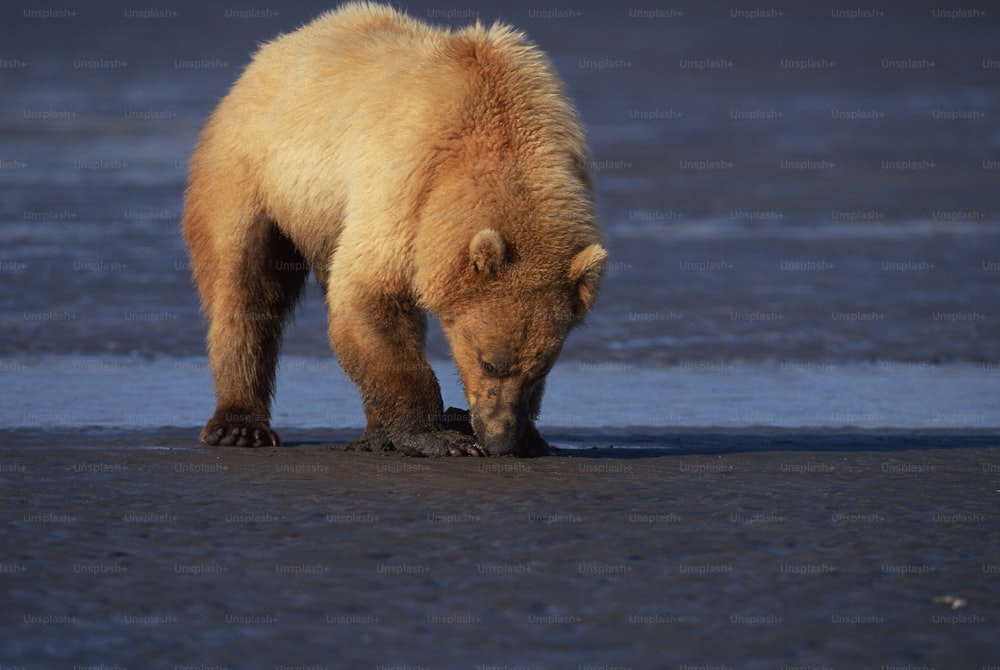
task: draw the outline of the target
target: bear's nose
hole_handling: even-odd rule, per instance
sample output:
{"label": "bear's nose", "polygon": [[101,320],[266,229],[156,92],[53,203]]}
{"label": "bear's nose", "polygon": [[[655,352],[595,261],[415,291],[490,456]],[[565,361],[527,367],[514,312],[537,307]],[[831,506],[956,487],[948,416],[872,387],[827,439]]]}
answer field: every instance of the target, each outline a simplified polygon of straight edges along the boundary
{"label": "bear's nose", "polygon": [[521,441],[524,435],[526,422],[516,416],[497,425],[487,427],[483,422],[474,418],[473,427],[479,442],[489,456],[519,455]]}

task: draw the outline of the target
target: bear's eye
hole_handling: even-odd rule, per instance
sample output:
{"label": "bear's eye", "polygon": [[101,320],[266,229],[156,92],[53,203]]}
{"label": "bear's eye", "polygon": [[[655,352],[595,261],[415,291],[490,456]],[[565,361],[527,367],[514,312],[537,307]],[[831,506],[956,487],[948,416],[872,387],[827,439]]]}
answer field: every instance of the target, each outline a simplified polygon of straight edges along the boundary
{"label": "bear's eye", "polygon": [[513,364],[487,361],[482,361],[481,366],[485,374],[492,377],[501,378],[509,375],[513,370]]}

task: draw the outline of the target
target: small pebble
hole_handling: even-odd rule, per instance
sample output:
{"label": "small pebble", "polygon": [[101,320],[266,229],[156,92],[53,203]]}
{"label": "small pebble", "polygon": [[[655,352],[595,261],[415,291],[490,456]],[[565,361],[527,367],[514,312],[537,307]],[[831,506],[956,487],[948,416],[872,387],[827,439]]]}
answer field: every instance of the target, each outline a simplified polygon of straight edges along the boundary
{"label": "small pebble", "polygon": [[943,595],[932,598],[932,604],[947,605],[951,607],[951,609],[957,609],[967,605],[967,600],[963,598],[957,597],[950,595]]}

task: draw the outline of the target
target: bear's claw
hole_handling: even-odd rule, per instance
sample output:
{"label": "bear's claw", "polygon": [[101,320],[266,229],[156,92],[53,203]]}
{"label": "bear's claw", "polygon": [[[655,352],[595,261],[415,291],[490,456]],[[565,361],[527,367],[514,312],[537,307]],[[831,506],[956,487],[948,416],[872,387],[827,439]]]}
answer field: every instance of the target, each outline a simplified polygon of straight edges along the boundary
{"label": "bear's claw", "polygon": [[280,446],[281,442],[277,434],[266,425],[256,424],[209,423],[202,432],[201,441],[205,444],[211,446],[225,446],[248,447]]}
{"label": "bear's claw", "polygon": [[437,431],[395,436],[392,441],[397,450],[409,455],[420,456],[480,455],[477,447],[470,437],[459,432],[450,430],[437,430]]}
{"label": "bear's claw", "polygon": [[476,443],[471,445],[467,445],[453,446],[448,449],[447,456],[466,456],[485,457],[486,453]]}

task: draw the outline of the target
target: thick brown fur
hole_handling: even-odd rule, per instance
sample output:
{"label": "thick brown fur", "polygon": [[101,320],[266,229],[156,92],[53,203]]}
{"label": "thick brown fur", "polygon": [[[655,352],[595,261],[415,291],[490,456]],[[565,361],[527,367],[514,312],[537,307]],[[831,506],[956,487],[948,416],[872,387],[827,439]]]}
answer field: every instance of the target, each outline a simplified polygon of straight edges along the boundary
{"label": "thick brown fur", "polygon": [[[548,450],[532,424],[539,411],[544,380],[570,330],[581,321],[595,299],[606,256],[595,220],[585,138],[552,64],[520,33],[504,25],[476,25],[453,31],[429,26],[382,5],[348,4],[264,45],[207,122],[193,157],[182,225],[209,325],[208,346],[218,405],[201,436],[206,444],[279,444],[268,415],[282,328],[311,268],[326,292],[331,343],[346,373],[361,389],[368,423],[366,440],[423,453],[477,452],[534,455]],[[426,311],[439,316],[464,384],[479,447],[445,429],[439,386],[423,353]]]}

